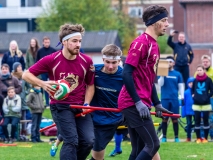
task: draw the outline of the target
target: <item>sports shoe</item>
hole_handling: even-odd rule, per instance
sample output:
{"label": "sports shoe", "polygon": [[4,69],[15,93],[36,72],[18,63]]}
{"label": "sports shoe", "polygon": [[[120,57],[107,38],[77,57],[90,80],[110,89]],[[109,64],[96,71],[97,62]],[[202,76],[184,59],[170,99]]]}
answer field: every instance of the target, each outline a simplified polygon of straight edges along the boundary
{"label": "sports shoe", "polygon": [[188,138],[184,141],[187,142],[191,142],[191,140],[192,139]]}
{"label": "sports shoe", "polygon": [[174,142],[178,143],[179,142],[180,142],[179,138],[175,138]]}
{"label": "sports shoe", "polygon": [[161,140],[161,142],[164,142],[162,143],[167,142],[167,138],[163,137]]}
{"label": "sports shoe", "polygon": [[56,147],[55,143],[53,143],[50,150],[50,154],[53,158],[55,156],[57,151],[58,147]]}
{"label": "sports shoe", "polygon": [[120,151],[113,150],[109,155],[109,156],[113,157],[117,155],[122,153],[122,150]]}
{"label": "sports shoe", "polygon": [[10,137],[9,144],[12,144],[13,143],[13,139],[11,138]]}
{"label": "sports shoe", "polygon": [[5,138],[4,143],[7,144],[9,143],[9,139]]}
{"label": "sports shoe", "polygon": [[199,137],[196,141],[197,145],[198,144],[202,142],[200,138]]}
{"label": "sports shoe", "polygon": [[202,143],[208,143],[208,140],[204,138],[202,139]]}
{"label": "sports shoe", "polygon": [[40,139],[39,139],[35,141],[42,143],[43,142],[45,142]]}

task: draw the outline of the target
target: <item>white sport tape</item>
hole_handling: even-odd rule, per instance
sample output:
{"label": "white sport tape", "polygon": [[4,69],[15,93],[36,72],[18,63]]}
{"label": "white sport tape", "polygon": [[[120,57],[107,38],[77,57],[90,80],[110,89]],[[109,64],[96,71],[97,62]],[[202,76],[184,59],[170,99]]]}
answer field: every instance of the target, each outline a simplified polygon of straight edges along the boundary
{"label": "white sport tape", "polygon": [[103,55],[103,59],[104,58],[112,60],[120,60],[122,58],[119,56],[109,56]]}
{"label": "white sport tape", "polygon": [[165,59],[169,62],[174,62],[174,60],[172,59]]}
{"label": "white sport tape", "polygon": [[72,37],[77,36],[82,34],[80,32],[76,32],[71,34],[70,34],[66,36],[61,40],[64,41]]}

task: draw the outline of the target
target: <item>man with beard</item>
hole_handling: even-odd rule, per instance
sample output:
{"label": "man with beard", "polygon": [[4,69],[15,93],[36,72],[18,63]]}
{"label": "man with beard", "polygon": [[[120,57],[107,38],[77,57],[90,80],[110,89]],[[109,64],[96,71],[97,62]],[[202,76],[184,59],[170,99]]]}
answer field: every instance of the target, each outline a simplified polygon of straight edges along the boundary
{"label": "man with beard", "polygon": [[[79,52],[81,46],[82,36],[84,29],[82,25],[78,24],[74,25],[70,24],[65,24],[60,27],[59,34],[59,39],[63,46],[63,49],[45,57],[29,68],[23,75],[23,79],[34,85],[37,85],[41,87],[49,93],[52,92],[56,92],[52,85],[57,85],[56,81],[62,79],[67,80],[71,85],[70,89],[71,91],[69,95],[66,99],[62,100],[56,100],[51,98],[50,109],[58,130],[62,137],[64,141],[60,154],[60,160],[85,160],[89,154],[93,146],[94,140],[94,131],[92,119],[90,114],[78,118],[74,118],[77,113],[82,112],[82,110],[76,109],[70,109],[70,105],[89,105],[92,98],[94,94],[94,72],[90,71],[90,67],[93,63],[91,59],[87,56]],[[48,81],[43,81],[37,78],[38,75],[44,73],[48,73],[50,80]]]}

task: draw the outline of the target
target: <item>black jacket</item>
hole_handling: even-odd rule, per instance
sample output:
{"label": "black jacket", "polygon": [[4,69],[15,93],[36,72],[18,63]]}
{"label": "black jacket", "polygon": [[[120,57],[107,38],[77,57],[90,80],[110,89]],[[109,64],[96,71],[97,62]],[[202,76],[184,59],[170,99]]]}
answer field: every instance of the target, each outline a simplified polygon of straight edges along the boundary
{"label": "black jacket", "polygon": [[53,53],[57,51],[53,48],[51,47],[47,48],[43,47],[39,49],[37,55],[36,62],[43,58],[44,57]]}
{"label": "black jacket", "polygon": [[167,43],[173,50],[174,52],[175,65],[180,66],[184,66],[189,64],[187,63],[191,63],[194,57],[194,56],[191,46],[187,43],[186,42],[183,44],[179,42],[173,42],[172,39],[174,37],[170,36],[169,37]]}
{"label": "black jacket", "polygon": [[210,104],[210,97],[212,97],[213,93],[213,85],[212,81],[208,76],[204,81],[200,81],[200,82],[196,79],[194,80],[192,90],[192,94],[194,94],[193,101],[194,99],[194,104],[199,105],[205,105]]}

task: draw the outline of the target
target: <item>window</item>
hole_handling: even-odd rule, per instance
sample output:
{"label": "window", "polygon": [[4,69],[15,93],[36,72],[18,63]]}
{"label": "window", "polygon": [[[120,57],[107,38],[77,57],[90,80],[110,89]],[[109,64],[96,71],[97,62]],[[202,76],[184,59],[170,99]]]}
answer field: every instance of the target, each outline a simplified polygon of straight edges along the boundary
{"label": "window", "polygon": [[129,6],[128,13],[130,16],[131,17],[138,18],[142,18],[143,8],[141,7],[130,7]]}
{"label": "window", "polygon": [[22,1],[18,0],[7,0],[6,2],[6,6],[9,7],[20,7],[21,4],[19,3]]}
{"label": "window", "polygon": [[21,7],[32,7],[41,6],[41,0],[21,0]]}
{"label": "window", "polygon": [[0,0],[0,7],[6,7],[6,0]]}
{"label": "window", "polygon": [[7,33],[27,33],[28,31],[28,29],[27,22],[8,22],[7,25]]}
{"label": "window", "polygon": [[169,14],[171,18],[174,16],[173,13],[173,6],[170,6],[170,9]]}

